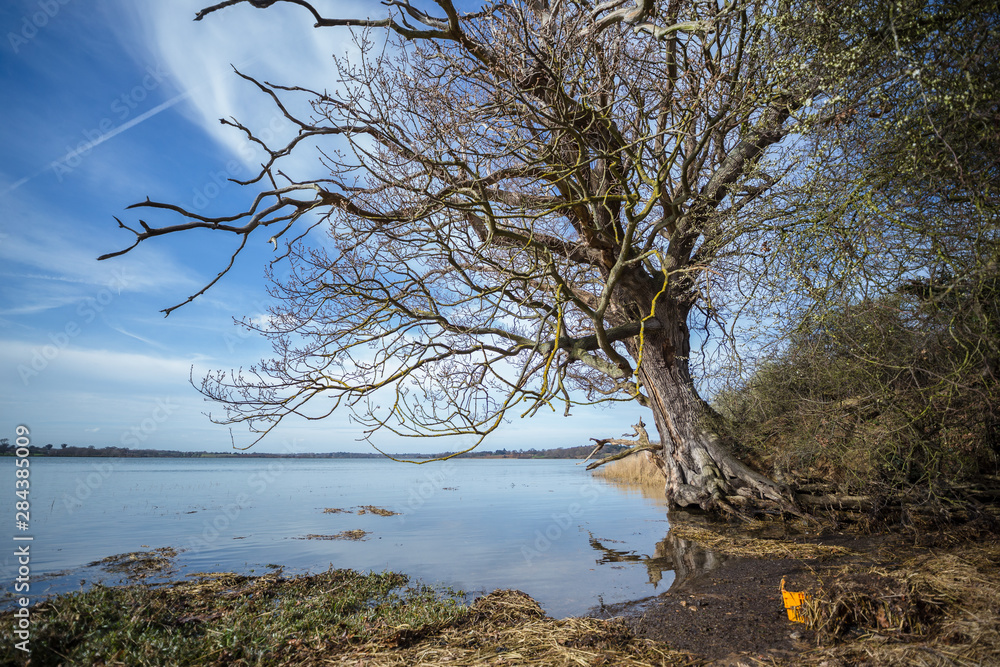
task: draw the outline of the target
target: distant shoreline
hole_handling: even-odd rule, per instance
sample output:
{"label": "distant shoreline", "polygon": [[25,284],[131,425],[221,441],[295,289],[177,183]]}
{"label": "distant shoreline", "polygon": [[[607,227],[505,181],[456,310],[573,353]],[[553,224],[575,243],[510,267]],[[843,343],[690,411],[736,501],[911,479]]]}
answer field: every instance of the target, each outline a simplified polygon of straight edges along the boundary
{"label": "distant shoreline", "polygon": [[[387,457],[377,452],[281,453],[255,452],[212,452],[208,451],[188,452],[174,450],[134,449],[115,447],[96,448],[64,445],[57,447],[50,445],[43,447],[33,445],[29,447],[31,457],[70,458],[216,458],[235,459],[258,458],[303,459],[382,459]],[[591,452],[592,446],[539,450],[532,449],[512,451],[502,450],[471,452],[456,455],[452,452],[433,454],[406,453],[393,455],[394,458],[424,460],[448,457],[456,458],[493,459],[584,459]],[[13,457],[15,452],[13,446],[0,447],[0,456]]]}

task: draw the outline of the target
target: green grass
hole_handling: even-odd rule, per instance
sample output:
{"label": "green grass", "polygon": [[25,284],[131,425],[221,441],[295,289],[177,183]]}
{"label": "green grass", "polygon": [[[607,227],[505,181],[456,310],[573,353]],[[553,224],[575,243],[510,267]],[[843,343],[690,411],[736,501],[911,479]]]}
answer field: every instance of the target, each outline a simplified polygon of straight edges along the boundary
{"label": "green grass", "polygon": [[[309,577],[283,578],[279,572],[257,577],[222,574],[163,585],[97,586],[85,592],[55,598],[31,609],[31,667],[42,665],[234,665],[275,666],[309,663],[323,654],[374,641],[395,642],[402,633],[410,635],[433,630],[461,618],[466,612],[456,593],[436,591],[425,586],[410,586],[406,576],[393,573],[364,574],[349,570],[333,570]],[[0,664],[25,664],[25,655],[14,648],[12,612],[4,612],[0,621]]]}

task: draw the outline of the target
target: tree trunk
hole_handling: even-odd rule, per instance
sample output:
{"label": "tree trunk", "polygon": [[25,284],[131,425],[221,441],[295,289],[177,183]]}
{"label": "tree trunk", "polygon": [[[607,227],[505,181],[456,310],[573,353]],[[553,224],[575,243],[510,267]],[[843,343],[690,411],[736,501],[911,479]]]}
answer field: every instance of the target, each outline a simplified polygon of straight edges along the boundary
{"label": "tree trunk", "polygon": [[[665,496],[672,505],[683,507],[695,505],[707,510],[716,509],[735,511],[735,506],[776,506],[796,512],[793,497],[787,489],[754,471],[734,457],[719,435],[713,421],[719,418],[697,393],[689,371],[690,339],[685,317],[678,317],[662,329],[648,332],[642,345],[639,378],[652,410],[662,446],[656,459],[666,478]],[[634,343],[633,354],[638,354],[638,343]]]}

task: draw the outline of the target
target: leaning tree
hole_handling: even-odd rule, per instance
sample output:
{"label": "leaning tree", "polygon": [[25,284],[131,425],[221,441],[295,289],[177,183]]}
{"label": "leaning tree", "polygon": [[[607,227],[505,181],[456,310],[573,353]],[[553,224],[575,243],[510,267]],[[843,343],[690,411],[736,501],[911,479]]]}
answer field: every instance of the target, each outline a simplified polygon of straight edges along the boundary
{"label": "leaning tree", "polygon": [[[345,408],[373,434],[382,429],[413,436],[471,434],[481,440],[507,417],[590,401],[633,400],[651,409],[660,444],[643,441],[665,475],[667,498],[676,505],[728,509],[766,505],[795,509],[790,492],[734,457],[693,377],[692,345],[722,331],[767,284],[744,279],[766,274],[795,233],[795,217],[774,214],[787,183],[796,186],[803,135],[839,122],[852,99],[851,79],[868,81],[890,39],[878,2],[836,9],[816,0],[683,0],[591,3],[586,0],[533,0],[493,3],[465,13],[448,0],[421,9],[405,0],[389,0],[386,19],[330,18],[305,0],[245,0],[258,9],[289,1],[312,14],[316,28],[349,28],[362,56],[350,61],[336,59],[338,89],[318,90],[266,83],[242,74],[295,126],[295,136],[284,146],[265,146],[269,157],[255,178],[242,182],[254,195],[245,210],[217,217],[150,200],[136,205],[181,214],[183,223],[133,228],[135,244],[156,236],[201,228],[256,239],[284,248],[282,274],[273,281],[279,304],[267,322],[244,322],[272,340],[275,356],[246,371],[210,373],[200,390],[227,407],[226,423],[242,422],[264,434],[290,414],[316,419]],[[316,178],[293,178],[282,166],[289,156],[315,148],[324,168]],[[202,10],[196,19],[230,7],[244,0],[229,0]],[[289,99],[307,97],[312,111],[297,114]],[[226,120],[259,144],[252,128]]]}

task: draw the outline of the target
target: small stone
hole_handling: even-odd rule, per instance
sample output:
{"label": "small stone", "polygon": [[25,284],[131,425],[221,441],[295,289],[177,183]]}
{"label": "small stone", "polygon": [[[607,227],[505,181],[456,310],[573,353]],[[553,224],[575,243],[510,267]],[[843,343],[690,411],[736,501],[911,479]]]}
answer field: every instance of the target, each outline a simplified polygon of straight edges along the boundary
{"label": "small stone", "polygon": [[794,640],[798,640],[802,638],[802,633],[798,631],[794,631],[789,634],[790,638]]}

